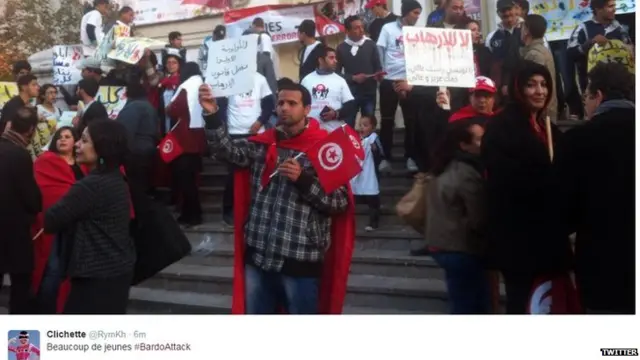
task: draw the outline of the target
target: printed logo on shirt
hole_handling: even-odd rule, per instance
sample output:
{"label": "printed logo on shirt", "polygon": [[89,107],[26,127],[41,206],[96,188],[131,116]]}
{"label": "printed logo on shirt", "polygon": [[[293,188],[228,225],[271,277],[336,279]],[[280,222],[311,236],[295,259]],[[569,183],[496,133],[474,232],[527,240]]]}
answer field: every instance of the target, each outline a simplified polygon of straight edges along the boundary
{"label": "printed logo on shirt", "polygon": [[322,100],[326,99],[329,93],[329,89],[324,85],[323,84],[319,84],[313,87],[312,88],[312,97],[313,99]]}
{"label": "printed logo on shirt", "polygon": [[248,91],[250,92],[239,94],[240,97],[244,99],[249,98],[251,98],[253,93],[253,90]]}
{"label": "printed logo on shirt", "polygon": [[401,35],[395,38],[395,48],[391,49],[390,50],[389,55],[394,58],[399,59],[404,59],[404,43],[403,36]]}
{"label": "printed logo on shirt", "polygon": [[253,95],[253,89],[248,92],[236,95],[237,96],[236,103],[238,107],[243,108],[252,108],[255,106],[256,102]]}

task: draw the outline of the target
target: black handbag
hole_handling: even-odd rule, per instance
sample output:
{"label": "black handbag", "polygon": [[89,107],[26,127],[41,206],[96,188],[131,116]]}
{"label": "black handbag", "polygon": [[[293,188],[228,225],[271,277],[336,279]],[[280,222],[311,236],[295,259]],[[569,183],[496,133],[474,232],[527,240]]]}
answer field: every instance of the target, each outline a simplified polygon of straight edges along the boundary
{"label": "black handbag", "polygon": [[145,196],[136,200],[146,202],[140,206],[135,206],[136,210],[135,219],[130,226],[135,245],[137,257],[132,285],[136,285],[152,277],[165,268],[190,254],[192,249],[189,241],[177,222],[167,208]]}

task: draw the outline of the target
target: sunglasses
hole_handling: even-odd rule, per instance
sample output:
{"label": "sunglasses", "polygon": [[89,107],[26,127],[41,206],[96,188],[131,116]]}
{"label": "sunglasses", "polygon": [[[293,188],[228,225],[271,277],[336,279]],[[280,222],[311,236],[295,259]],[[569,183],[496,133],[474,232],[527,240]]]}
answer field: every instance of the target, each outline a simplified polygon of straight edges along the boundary
{"label": "sunglasses", "polygon": [[19,339],[29,339],[29,337],[27,336],[19,336]]}

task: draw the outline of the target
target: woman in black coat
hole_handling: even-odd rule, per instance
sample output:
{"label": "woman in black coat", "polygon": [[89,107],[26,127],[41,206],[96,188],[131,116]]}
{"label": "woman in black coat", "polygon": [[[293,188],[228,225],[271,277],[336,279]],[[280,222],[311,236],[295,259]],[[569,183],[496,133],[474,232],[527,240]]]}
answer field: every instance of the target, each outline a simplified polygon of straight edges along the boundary
{"label": "woman in black coat", "polygon": [[[570,251],[567,240],[555,234],[551,213],[551,164],[545,127],[546,109],[553,95],[551,73],[543,66],[526,60],[513,76],[509,89],[511,101],[504,110],[488,123],[482,144],[482,154],[487,170],[487,186],[489,250],[488,254],[493,266],[503,274],[507,296],[507,314],[525,314],[533,283],[538,276],[558,274],[568,270]],[[560,135],[555,126],[552,130],[552,142],[557,141]]]}

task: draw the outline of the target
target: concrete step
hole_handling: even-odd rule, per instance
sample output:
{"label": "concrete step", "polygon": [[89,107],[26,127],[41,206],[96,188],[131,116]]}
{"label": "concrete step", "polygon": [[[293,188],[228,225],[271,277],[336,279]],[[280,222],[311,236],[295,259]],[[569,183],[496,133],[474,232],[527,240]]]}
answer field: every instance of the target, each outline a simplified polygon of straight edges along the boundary
{"label": "concrete step", "polygon": [[[232,297],[228,295],[191,292],[174,291],[170,290],[135,287],[130,291],[130,309],[129,313],[140,314],[230,314]],[[342,314],[358,315],[393,314],[429,314],[428,312],[372,307],[345,306]]]}
{"label": "concrete step", "polygon": [[[349,276],[347,294],[345,301],[346,306],[361,307],[371,307],[389,309],[400,309],[433,313],[446,313],[448,308],[447,303],[447,294],[445,284],[442,280],[430,279],[376,276],[372,275],[353,274]],[[232,295],[233,268],[229,266],[207,266],[178,263],[170,266],[162,271],[153,278],[143,283],[138,287],[185,292],[228,295]]]}
{"label": "concrete step", "polygon": [[[410,185],[406,186],[397,186],[388,186],[382,189],[381,190],[380,199],[382,204],[388,207],[393,206],[410,190]],[[221,203],[223,199],[224,186],[200,186],[199,189],[200,199],[201,203]],[[156,189],[159,198],[164,200],[170,198],[170,189],[166,187],[160,187]]]}
{"label": "concrete step", "polygon": [[[403,226],[390,225],[371,232],[367,232],[360,228],[357,228],[356,233],[355,250],[384,250],[405,251],[422,246],[423,241],[419,234],[409,227]],[[193,243],[211,243],[215,245],[220,244],[232,245],[234,228],[223,225],[220,221],[212,222],[184,229],[185,233]]]}
{"label": "concrete step", "polygon": [[[350,273],[357,275],[372,275],[394,277],[444,279],[444,273],[430,256],[410,256],[408,250],[356,250],[353,255]],[[200,238],[188,234],[193,250],[191,255],[181,260],[183,264],[210,266],[233,266],[234,245],[224,242],[217,242],[209,241],[199,242]]]}
{"label": "concrete step", "polygon": [[[390,186],[403,186],[408,189],[411,187],[414,181],[413,175],[405,169],[398,170],[394,170],[389,174],[381,174],[379,181],[379,187],[383,190]],[[201,172],[202,185],[211,186],[223,186],[226,184],[228,172],[224,164],[215,163],[206,167],[202,173]]]}

